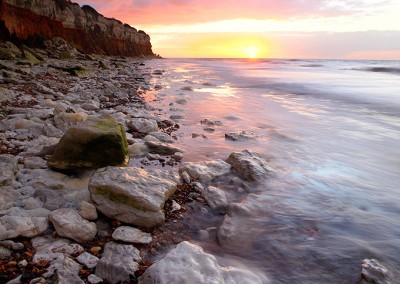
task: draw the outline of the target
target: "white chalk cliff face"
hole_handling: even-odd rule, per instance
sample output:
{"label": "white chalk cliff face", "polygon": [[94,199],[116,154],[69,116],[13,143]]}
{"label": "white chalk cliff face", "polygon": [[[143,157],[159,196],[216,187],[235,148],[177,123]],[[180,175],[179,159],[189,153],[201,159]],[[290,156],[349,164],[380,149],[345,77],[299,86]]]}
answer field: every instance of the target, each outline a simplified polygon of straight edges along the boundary
{"label": "white chalk cliff face", "polygon": [[31,41],[38,38],[47,39],[54,37],[61,37],[68,41],[72,46],[85,53],[97,53],[109,55],[138,56],[144,55],[146,56],[153,55],[150,38],[144,31],[138,31],[134,28],[115,19],[106,18],[100,14],[90,6],[84,6],[64,0],[33,0],[29,1],[17,0],[0,0],[0,29],[3,39],[15,39],[23,41]]}

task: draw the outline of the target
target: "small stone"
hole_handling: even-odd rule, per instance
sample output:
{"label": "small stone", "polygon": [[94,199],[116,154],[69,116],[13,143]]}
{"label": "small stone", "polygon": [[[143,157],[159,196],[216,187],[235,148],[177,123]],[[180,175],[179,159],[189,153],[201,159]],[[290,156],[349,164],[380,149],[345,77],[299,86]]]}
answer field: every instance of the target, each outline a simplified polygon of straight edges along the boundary
{"label": "small stone", "polygon": [[171,212],[179,211],[181,209],[181,205],[180,205],[174,200],[172,200],[172,207]]}
{"label": "small stone", "polygon": [[131,243],[149,244],[152,240],[151,234],[145,233],[135,228],[127,226],[122,226],[120,227],[119,227],[113,232],[112,237],[114,240],[126,242]]}
{"label": "small stone", "polygon": [[177,152],[173,154],[172,157],[175,161],[181,161],[183,158],[183,154],[181,152]]}
{"label": "small stone", "polygon": [[44,284],[46,283],[46,279],[42,277],[37,277],[39,278],[35,278],[30,281],[29,284]]}
{"label": "small stone", "polygon": [[93,274],[92,274],[88,276],[88,282],[92,284],[97,284],[103,282],[103,279]]}
{"label": "small stone", "polygon": [[144,118],[134,118],[126,123],[129,129],[137,132],[146,134],[152,132],[157,132],[158,130],[158,126],[156,120]]}
{"label": "small stone", "polygon": [[203,129],[205,131],[210,133],[215,132],[215,129],[210,127],[207,127]]}
{"label": "small stone", "polygon": [[24,249],[24,244],[22,243],[17,243],[11,240],[4,240],[6,241],[2,241],[1,240],[0,245],[9,249],[16,250],[20,250]]}
{"label": "small stone", "polygon": [[18,266],[22,268],[26,267],[28,264],[27,260],[24,259],[24,260],[18,262]]}
{"label": "small stone", "polygon": [[95,221],[98,217],[97,211],[95,206],[92,204],[86,201],[82,201],[80,204],[80,209],[79,213],[83,218],[88,220],[91,221]]}
{"label": "small stone", "polygon": [[191,182],[191,178],[187,172],[185,171],[184,171],[180,173],[181,177],[184,181],[184,182],[189,184]]}
{"label": "small stone", "polygon": [[102,248],[100,246],[96,246],[94,247],[93,247],[89,250],[91,251],[93,255],[98,255],[100,252]]}
{"label": "small stone", "polygon": [[77,257],[77,261],[82,264],[86,266],[86,267],[90,269],[95,268],[99,260],[97,257],[86,252],[83,253]]}

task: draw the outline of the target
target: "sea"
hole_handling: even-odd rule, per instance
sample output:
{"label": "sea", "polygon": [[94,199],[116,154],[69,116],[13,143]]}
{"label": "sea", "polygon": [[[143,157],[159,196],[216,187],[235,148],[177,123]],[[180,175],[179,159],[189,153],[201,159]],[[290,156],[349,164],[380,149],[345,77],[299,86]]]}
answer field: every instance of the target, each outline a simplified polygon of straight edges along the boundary
{"label": "sea", "polygon": [[[220,212],[193,208],[186,218],[193,242],[203,247],[205,251],[216,256],[221,265],[230,265],[250,269],[265,276],[265,283],[359,283],[362,259],[376,259],[399,279],[400,257],[400,61],[263,59],[157,59],[146,62],[145,69],[153,73],[152,83],[156,88],[146,93],[146,100],[160,114],[174,119],[180,127],[174,134],[185,151],[183,162],[196,162],[220,159],[226,160],[232,152],[247,150],[261,154],[275,172],[259,185],[243,187],[233,184],[218,184],[227,192],[230,206],[226,212]],[[255,138],[241,141],[232,141],[225,138],[225,133],[242,131],[251,132]],[[228,241],[221,242],[220,230],[221,226],[231,230]],[[206,119],[216,122],[211,128],[200,121]],[[236,203],[244,213],[234,210]]]}

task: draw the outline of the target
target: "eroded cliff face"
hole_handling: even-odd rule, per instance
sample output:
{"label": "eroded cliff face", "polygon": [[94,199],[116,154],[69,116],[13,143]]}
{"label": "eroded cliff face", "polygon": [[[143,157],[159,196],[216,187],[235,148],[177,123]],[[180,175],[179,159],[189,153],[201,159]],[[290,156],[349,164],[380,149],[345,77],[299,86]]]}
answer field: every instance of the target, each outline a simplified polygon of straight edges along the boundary
{"label": "eroded cliff face", "polygon": [[35,43],[43,39],[49,39],[53,37],[62,37],[74,47],[85,53],[96,53],[110,55],[137,56],[143,55],[148,56],[153,55],[150,38],[144,31],[138,31],[134,28],[117,20],[103,17],[92,8],[88,6],[81,7],[77,4],[66,0],[0,0],[0,37],[1,39]]}

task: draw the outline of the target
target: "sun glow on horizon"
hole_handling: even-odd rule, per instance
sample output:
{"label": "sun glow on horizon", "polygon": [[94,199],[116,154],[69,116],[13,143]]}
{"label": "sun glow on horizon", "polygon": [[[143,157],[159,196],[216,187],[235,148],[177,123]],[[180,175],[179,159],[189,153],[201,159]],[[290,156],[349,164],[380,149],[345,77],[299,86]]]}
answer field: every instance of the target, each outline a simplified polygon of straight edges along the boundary
{"label": "sun glow on horizon", "polygon": [[253,59],[257,57],[258,49],[259,48],[253,47],[248,47],[246,51],[247,51],[248,57],[249,58]]}

